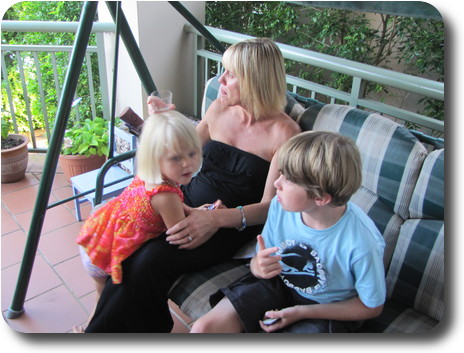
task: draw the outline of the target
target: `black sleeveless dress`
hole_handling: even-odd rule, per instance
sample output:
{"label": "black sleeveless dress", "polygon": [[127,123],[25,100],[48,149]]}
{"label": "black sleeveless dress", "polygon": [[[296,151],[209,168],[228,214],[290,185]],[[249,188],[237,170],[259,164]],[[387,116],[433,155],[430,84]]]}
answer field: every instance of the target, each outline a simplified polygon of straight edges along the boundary
{"label": "black sleeveless dress", "polygon": [[[234,228],[222,228],[204,244],[193,250],[181,250],[165,241],[165,236],[161,236],[149,241],[123,262],[123,277],[122,284],[114,285],[109,279],[98,303],[96,311],[85,332],[171,332],[173,324],[167,301],[167,294],[172,285],[182,274],[198,271],[229,259],[248,241],[260,233],[263,225],[248,227],[240,233]],[[263,193],[270,163],[254,155],[218,141],[210,141],[203,147],[203,164],[200,172],[189,184],[183,187],[184,202],[194,208],[221,199],[228,208],[260,202]]]}

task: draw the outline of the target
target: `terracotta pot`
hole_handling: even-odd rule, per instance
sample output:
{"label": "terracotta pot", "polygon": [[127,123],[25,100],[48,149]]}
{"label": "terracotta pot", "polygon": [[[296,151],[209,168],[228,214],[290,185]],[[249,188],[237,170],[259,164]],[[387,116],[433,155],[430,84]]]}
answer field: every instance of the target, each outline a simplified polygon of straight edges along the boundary
{"label": "terracotta pot", "polygon": [[24,178],[27,167],[28,161],[28,146],[29,141],[28,137],[23,135],[17,134],[12,134],[9,136],[17,139],[21,139],[25,142],[15,147],[1,150],[1,183],[10,183],[18,181]]}
{"label": "terracotta pot", "polygon": [[68,182],[71,182],[70,178],[76,175],[82,174],[93,170],[98,169],[104,164],[106,160],[106,156],[102,156],[94,155],[87,157],[80,155],[60,155],[59,162],[65,176]]}

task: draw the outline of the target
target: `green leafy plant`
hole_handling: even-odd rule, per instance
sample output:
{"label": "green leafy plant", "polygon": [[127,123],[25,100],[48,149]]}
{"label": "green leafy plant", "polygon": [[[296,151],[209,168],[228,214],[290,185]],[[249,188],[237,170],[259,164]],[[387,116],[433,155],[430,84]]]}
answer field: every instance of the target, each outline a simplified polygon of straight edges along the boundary
{"label": "green leafy plant", "polygon": [[7,121],[5,121],[2,117],[1,122],[1,134],[2,140],[7,138],[9,134],[9,125]]}
{"label": "green leafy plant", "polygon": [[108,121],[98,117],[93,120],[89,119],[90,118],[85,119],[83,123],[79,123],[67,130],[63,141],[62,154],[67,155],[82,155],[86,156],[97,155],[101,156],[103,155],[108,156],[109,149],[108,144]]}
{"label": "green leafy plant", "polygon": [[21,145],[26,140],[20,135],[11,135],[9,134],[13,131],[11,123],[2,117],[1,120],[1,149],[3,150],[12,148]]}

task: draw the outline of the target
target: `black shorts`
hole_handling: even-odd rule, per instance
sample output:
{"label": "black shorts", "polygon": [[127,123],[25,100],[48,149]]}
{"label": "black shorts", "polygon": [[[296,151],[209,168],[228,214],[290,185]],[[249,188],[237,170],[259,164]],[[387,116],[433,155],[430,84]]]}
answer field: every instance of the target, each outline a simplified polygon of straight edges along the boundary
{"label": "black shorts", "polygon": [[[210,297],[211,306],[213,307],[225,296],[229,299],[236,310],[246,333],[262,331],[258,320],[262,320],[266,311],[277,310],[297,305],[305,305],[318,304],[317,302],[304,298],[285,285],[279,276],[269,279],[260,279],[255,277],[250,273],[235,281],[228,287],[221,289]],[[353,332],[356,328],[360,326],[361,322],[344,322],[332,320],[311,320],[310,319],[300,321],[291,325],[280,332],[304,333],[318,333]]]}

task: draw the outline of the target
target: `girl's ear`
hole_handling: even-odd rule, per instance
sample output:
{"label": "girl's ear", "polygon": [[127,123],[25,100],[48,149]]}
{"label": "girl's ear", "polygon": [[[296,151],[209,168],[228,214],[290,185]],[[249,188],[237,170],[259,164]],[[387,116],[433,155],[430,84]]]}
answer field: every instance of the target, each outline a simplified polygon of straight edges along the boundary
{"label": "girl's ear", "polygon": [[317,206],[323,206],[331,203],[332,201],[332,196],[326,193],[324,193],[321,197],[317,197],[315,198],[315,202]]}

